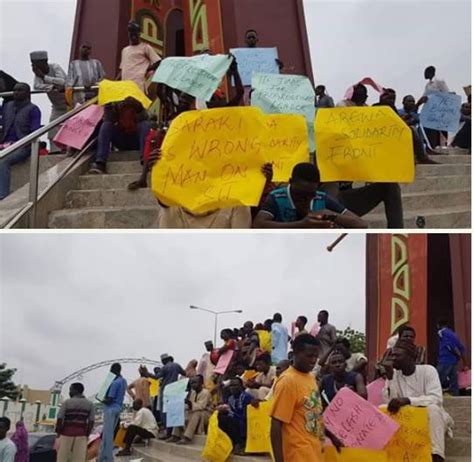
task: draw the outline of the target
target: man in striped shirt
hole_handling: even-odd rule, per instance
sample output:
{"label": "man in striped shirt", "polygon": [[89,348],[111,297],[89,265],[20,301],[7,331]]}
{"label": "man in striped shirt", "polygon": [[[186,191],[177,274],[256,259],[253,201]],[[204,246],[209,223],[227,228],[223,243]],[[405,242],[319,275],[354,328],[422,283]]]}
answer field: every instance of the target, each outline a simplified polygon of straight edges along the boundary
{"label": "man in striped shirt", "polygon": [[56,427],[56,432],[59,437],[59,448],[57,458],[57,462],[83,462],[86,458],[88,437],[90,434],[94,425],[95,411],[93,403],[84,397],[84,386],[80,383],[73,383],[70,387],[70,398],[65,401],[59,410]]}

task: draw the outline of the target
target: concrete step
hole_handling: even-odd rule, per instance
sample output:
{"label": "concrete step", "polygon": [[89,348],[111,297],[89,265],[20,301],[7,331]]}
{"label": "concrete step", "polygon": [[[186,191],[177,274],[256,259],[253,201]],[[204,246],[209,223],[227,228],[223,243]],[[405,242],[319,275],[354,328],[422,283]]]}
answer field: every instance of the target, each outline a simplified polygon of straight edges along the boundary
{"label": "concrete step", "polygon": [[83,208],[81,209],[63,209],[52,212],[49,217],[49,229],[149,229],[156,228],[159,211],[158,205],[152,206],[138,206]]}
{"label": "concrete step", "polygon": [[434,160],[443,164],[455,164],[459,163],[464,164],[470,164],[471,162],[471,156],[469,155],[450,154],[446,154],[442,153],[444,154],[431,155],[430,157],[433,161]]}
{"label": "concrete step", "polygon": [[446,438],[446,456],[451,457],[457,457],[461,456],[465,457],[471,455],[471,437],[455,437],[453,438]]}
{"label": "concrete step", "polygon": [[[80,190],[107,189],[114,189],[127,188],[130,183],[137,180],[138,178],[137,174],[118,174],[96,175],[84,175],[80,177],[78,182],[77,189]],[[463,178],[461,177],[453,177],[456,178]]]}
{"label": "concrete step", "polygon": [[455,420],[454,435],[456,437],[471,437],[471,420],[460,420],[451,413],[450,414],[453,418]]}
{"label": "concrete step", "polygon": [[138,161],[112,161],[107,163],[107,174],[120,174],[127,173],[140,174],[142,171],[142,164]]}
{"label": "concrete step", "polygon": [[157,201],[150,189],[142,189],[134,191],[130,191],[127,189],[95,189],[93,190],[73,190],[68,192],[66,196],[66,208],[102,207],[142,206],[153,205],[157,206]]}
{"label": "concrete step", "polygon": [[436,176],[436,177],[452,175],[471,175],[471,167],[470,163],[457,163],[455,164],[439,164],[417,165],[416,168],[416,178],[431,176]]}
{"label": "concrete step", "polygon": [[[469,190],[471,187],[471,177],[467,175],[462,176],[456,175],[446,175],[448,176],[432,177],[421,177],[416,179],[416,181],[410,184],[400,184],[403,195],[416,192],[423,192],[441,190],[447,191],[459,189],[464,189]],[[128,184],[126,185],[121,187],[126,187]]]}
{"label": "concrete step", "polygon": [[436,152],[445,155],[451,155],[449,156],[455,155],[466,156],[470,156],[470,151],[467,149],[449,147],[445,147],[443,148],[439,148],[435,149]]}
{"label": "concrete step", "polygon": [[453,397],[449,395],[443,395],[443,405],[446,410],[450,411],[454,409],[471,409],[472,405],[472,401],[470,396],[463,396]]}
{"label": "concrete step", "polygon": [[[420,211],[404,211],[404,226],[408,229],[418,229],[415,219],[419,216],[423,216],[426,222],[425,229],[466,229],[471,228],[471,207],[467,205],[450,206],[447,210],[436,208],[427,208]],[[372,212],[363,218],[369,223],[370,228],[375,228],[382,229],[386,228],[386,221],[385,214],[380,212],[376,213]]]}

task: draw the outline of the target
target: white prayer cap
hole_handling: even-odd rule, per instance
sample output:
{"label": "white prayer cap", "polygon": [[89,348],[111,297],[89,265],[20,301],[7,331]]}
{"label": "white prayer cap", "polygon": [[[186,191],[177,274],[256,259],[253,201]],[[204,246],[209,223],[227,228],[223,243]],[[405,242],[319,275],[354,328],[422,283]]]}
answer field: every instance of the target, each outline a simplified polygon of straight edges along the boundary
{"label": "white prayer cap", "polygon": [[35,51],[30,53],[30,60],[33,61],[44,60],[48,60],[48,55],[47,51]]}

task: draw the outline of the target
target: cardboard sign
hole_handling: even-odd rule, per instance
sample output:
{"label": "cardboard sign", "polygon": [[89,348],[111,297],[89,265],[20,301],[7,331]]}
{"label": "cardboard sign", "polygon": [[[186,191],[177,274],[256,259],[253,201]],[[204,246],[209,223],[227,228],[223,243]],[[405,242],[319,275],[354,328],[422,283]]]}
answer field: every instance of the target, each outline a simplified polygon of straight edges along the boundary
{"label": "cardboard sign", "polygon": [[420,122],[423,127],[442,131],[455,132],[459,129],[461,113],[460,112],[462,101],[461,96],[449,93],[439,92],[432,92],[428,94],[428,101],[424,104],[420,114]]}
{"label": "cardboard sign", "polygon": [[249,405],[247,408],[247,438],[245,451],[251,453],[272,453],[272,449],[270,435],[271,423],[270,410],[272,405],[271,401],[259,402],[259,407],[255,408]]}
{"label": "cardboard sign", "polygon": [[217,411],[210,417],[206,442],[204,449],[201,455],[204,460],[211,462],[226,462],[233,450],[233,445],[228,435],[219,428],[218,423]]}
{"label": "cardboard sign", "polygon": [[260,170],[265,162],[264,147],[267,143],[268,132],[263,114],[257,108],[243,107],[227,108],[185,112],[174,119],[163,142],[162,149],[162,158],[154,167],[152,173],[152,191],[166,206],[181,206],[194,213],[202,213],[225,207],[246,206],[258,206],[266,179]]}
{"label": "cardboard sign", "polygon": [[166,424],[167,428],[182,427],[185,425],[185,405],[184,401],[187,395],[186,392],[181,395],[176,396],[166,399]]}
{"label": "cardboard sign", "polygon": [[96,399],[101,402],[103,402],[106,397],[108,389],[117,376],[111,372],[109,372],[106,377],[96,396]]}
{"label": "cardboard sign", "polygon": [[254,72],[268,74],[279,74],[279,67],[277,63],[278,55],[277,48],[233,48],[229,50],[232,55],[234,55],[237,61],[239,73],[241,77],[244,86],[250,86],[252,82],[252,75]]}
{"label": "cardboard sign", "polygon": [[366,449],[354,448],[342,448],[340,453],[332,446],[326,446],[324,449],[324,462],[388,462],[387,455],[384,451],[379,451]]}
{"label": "cardboard sign", "polygon": [[323,416],[326,427],[342,441],[346,447],[353,448],[361,448],[378,450],[382,450],[390,440],[398,429],[399,425],[390,418],[385,415],[376,407],[359,396],[348,388],[341,388],[324,412]]}
{"label": "cardboard sign", "polygon": [[103,107],[96,105],[91,105],[65,122],[56,135],[53,140],[57,145],[68,146],[80,150],[85,146],[99,123],[102,119],[104,111]]}
{"label": "cardboard sign", "polygon": [[160,381],[155,379],[149,379],[150,385],[150,397],[154,398],[154,397],[158,396],[160,388]]}
{"label": "cardboard sign", "polygon": [[110,103],[123,101],[128,98],[133,98],[142,104],[145,109],[149,108],[152,102],[143,92],[134,81],[116,81],[104,80],[99,83],[99,90],[98,101],[99,105],[103,106]]}
{"label": "cardboard sign", "polygon": [[467,371],[458,372],[458,384],[460,389],[464,389],[471,388],[471,371],[469,370]]}
{"label": "cardboard sign", "polygon": [[173,383],[169,384],[164,387],[163,404],[163,412],[168,412],[168,403],[176,399],[180,398],[187,393],[187,388],[189,380],[190,379],[186,378],[177,381]]}
{"label": "cardboard sign", "polygon": [[224,375],[226,372],[232,360],[234,354],[234,350],[227,350],[226,352],[221,355],[220,356],[216,366],[214,370],[214,373],[220,375]]}
{"label": "cardboard sign", "polygon": [[380,378],[367,385],[368,401],[375,406],[380,406],[384,402],[382,394],[385,383],[384,378]]}
{"label": "cardboard sign", "polygon": [[317,162],[323,182],[342,181],[392,182],[413,182],[415,173],[413,143],[411,130],[399,116],[389,107],[377,106],[379,107],[356,107],[321,109],[317,111],[315,125]]}

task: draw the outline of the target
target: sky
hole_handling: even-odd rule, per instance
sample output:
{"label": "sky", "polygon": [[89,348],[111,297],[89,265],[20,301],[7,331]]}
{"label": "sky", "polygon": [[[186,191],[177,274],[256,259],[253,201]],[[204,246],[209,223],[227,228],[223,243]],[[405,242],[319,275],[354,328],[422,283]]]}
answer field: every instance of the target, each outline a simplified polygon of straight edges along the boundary
{"label": "sky", "polygon": [[[341,99],[348,87],[366,76],[370,76],[384,86],[395,88],[399,93],[398,103],[406,93],[421,96],[424,88],[423,69],[429,65],[436,65],[439,76],[445,79],[451,90],[463,95],[462,87],[470,83],[471,75],[471,7],[468,0],[304,0],[306,18],[315,82],[325,84],[330,94],[337,100]],[[49,51],[51,61],[61,64],[66,71],[69,60],[76,0],[0,0],[0,68],[21,80],[32,83],[33,78],[28,53],[34,49],[45,49]],[[44,121],[49,119],[50,110],[47,97],[33,97],[44,113]],[[373,91],[368,101],[376,102]]]}
{"label": "sky", "polygon": [[[317,311],[327,309],[330,313],[330,322],[342,329],[348,326],[365,331],[365,234],[354,234],[346,238],[330,254],[325,248],[338,237],[332,234],[218,234],[214,233],[134,234],[46,234],[0,234],[0,359],[18,370],[14,380],[34,388],[49,388],[58,380],[83,367],[108,359],[146,357],[157,361],[162,353],[172,354],[185,368],[188,361],[202,355],[205,341],[214,338],[214,316],[208,313],[188,309],[193,305],[215,310],[243,310],[243,314],[226,314],[219,316],[219,329],[242,326],[245,321],[262,322],[280,311],[287,327],[300,315],[308,316],[310,327],[316,323]],[[107,370],[103,369],[83,377],[88,396],[97,390]],[[136,378],[138,365],[126,366],[124,376],[130,380]]]}

